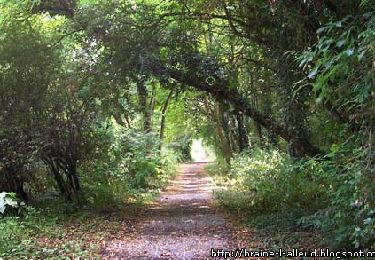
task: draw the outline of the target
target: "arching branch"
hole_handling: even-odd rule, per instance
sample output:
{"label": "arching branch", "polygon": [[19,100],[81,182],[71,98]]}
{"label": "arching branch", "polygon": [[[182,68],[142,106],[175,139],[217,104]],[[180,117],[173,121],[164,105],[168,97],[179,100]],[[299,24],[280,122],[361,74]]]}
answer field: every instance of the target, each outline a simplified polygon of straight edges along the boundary
{"label": "arching branch", "polygon": [[164,76],[168,76],[177,81],[193,87],[198,90],[208,92],[217,100],[220,102],[227,101],[231,103],[234,108],[248,116],[265,128],[279,136],[285,140],[294,144],[297,148],[299,155],[315,156],[322,153],[318,148],[313,145],[306,139],[295,135],[289,132],[286,127],[285,127],[279,123],[269,115],[263,114],[255,109],[240,95],[236,89],[227,87],[229,83],[222,79],[217,79],[213,84],[207,83],[203,77],[198,75],[188,75],[179,71],[166,69],[159,65],[153,67],[152,71],[155,75]]}

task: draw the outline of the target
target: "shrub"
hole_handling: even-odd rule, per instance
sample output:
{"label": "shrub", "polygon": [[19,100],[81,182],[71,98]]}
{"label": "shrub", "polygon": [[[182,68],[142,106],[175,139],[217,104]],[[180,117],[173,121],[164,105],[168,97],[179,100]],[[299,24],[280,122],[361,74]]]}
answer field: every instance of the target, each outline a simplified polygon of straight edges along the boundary
{"label": "shrub", "polygon": [[325,161],[320,163],[324,169],[324,173],[330,185],[326,187],[329,197],[329,202],[326,207],[309,217],[301,219],[301,223],[307,225],[311,225],[321,230],[324,234],[325,240],[332,248],[363,249],[368,249],[374,246],[375,238],[375,218],[374,195],[374,187],[371,185],[372,181],[367,172],[366,161],[367,152],[365,148],[355,148],[353,140],[349,140],[348,142],[340,146],[334,146]]}
{"label": "shrub", "polygon": [[147,133],[130,129],[125,129],[116,125],[105,131],[103,130],[98,131],[95,138],[98,139],[98,145],[96,159],[86,164],[81,173],[84,188],[88,202],[96,208],[102,210],[107,210],[118,206],[125,201],[132,200],[143,200],[165,185],[170,176],[174,172],[177,159],[173,152],[169,150],[164,150],[160,154],[158,138],[155,133]]}
{"label": "shrub", "polygon": [[[327,200],[327,193],[321,188],[325,186],[322,176],[322,172],[319,167],[313,160],[299,163],[293,162],[291,158],[285,154],[275,151],[268,152],[257,150],[250,154],[242,154],[234,156],[229,172],[232,187],[231,191],[236,190],[238,196],[242,197],[243,205],[237,207],[244,208],[253,213],[258,212],[266,213],[279,212],[288,212],[292,211],[299,215],[305,215],[314,212],[322,207]],[[238,192],[242,192],[241,196]]]}
{"label": "shrub", "polygon": [[[368,151],[364,148],[356,148],[352,140],[341,146],[333,146],[331,152],[324,159],[292,160],[288,155],[275,151],[268,152],[259,150],[248,153],[236,155],[232,162],[227,176],[216,177],[217,181],[225,188],[215,195],[223,205],[232,210],[245,211],[253,217],[257,217],[276,214],[281,218],[287,216],[289,223],[292,218],[294,223],[303,228],[312,228],[320,230],[324,238],[323,243],[335,249],[353,249],[357,248],[368,249],[374,246],[375,236],[375,214],[373,189],[363,157],[368,156]],[[208,169],[214,173],[218,166]]]}

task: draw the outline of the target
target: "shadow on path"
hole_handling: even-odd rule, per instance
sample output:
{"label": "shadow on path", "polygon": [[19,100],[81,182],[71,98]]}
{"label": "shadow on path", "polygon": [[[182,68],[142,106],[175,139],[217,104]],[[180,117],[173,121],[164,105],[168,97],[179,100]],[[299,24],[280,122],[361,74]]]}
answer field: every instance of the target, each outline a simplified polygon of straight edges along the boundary
{"label": "shadow on path", "polygon": [[211,248],[233,249],[233,242],[230,238],[231,231],[226,222],[223,216],[212,204],[212,192],[214,188],[214,184],[212,180],[203,170],[207,163],[192,163],[180,165],[177,177],[173,180],[167,188],[139,219],[132,230],[118,238],[107,242],[105,247],[102,252],[104,258],[109,259],[210,259]]}

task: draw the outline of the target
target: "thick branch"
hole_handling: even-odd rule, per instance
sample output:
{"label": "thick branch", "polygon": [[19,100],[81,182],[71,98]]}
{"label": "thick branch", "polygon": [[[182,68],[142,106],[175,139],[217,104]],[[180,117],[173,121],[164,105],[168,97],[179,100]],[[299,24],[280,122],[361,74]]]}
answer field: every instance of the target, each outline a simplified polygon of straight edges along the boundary
{"label": "thick branch", "polygon": [[230,88],[232,89],[227,88],[228,84],[225,80],[216,79],[216,82],[212,84],[207,83],[203,78],[197,75],[187,75],[175,70],[168,70],[159,66],[155,66],[153,69],[153,73],[157,75],[167,75],[175,80],[195,88],[201,91],[205,91],[211,93],[213,97],[220,102],[227,101],[231,103],[237,110],[242,112],[267,129],[289,142],[293,142],[296,146],[300,147],[300,154],[314,156],[322,152],[307,140],[294,135],[288,131],[285,127],[278,123],[271,117],[268,115],[262,114],[247,103],[245,99],[238,93],[236,89]]}

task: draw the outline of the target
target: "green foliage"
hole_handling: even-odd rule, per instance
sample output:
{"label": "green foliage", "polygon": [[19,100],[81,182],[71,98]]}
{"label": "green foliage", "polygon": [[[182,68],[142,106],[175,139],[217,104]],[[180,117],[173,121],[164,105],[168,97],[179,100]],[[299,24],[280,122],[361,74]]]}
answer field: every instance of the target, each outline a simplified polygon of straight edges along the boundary
{"label": "green foliage", "polygon": [[42,235],[42,232],[52,231],[56,227],[56,219],[47,217],[45,215],[31,207],[25,207],[20,216],[10,216],[0,219],[0,238],[2,242],[0,245],[0,257],[9,256],[11,255],[15,257],[20,253],[26,253],[26,248],[22,244],[37,232]]}
{"label": "green foliage", "polygon": [[191,152],[192,139],[191,135],[187,133],[182,133],[178,135],[177,135],[175,139],[176,140],[174,140],[168,144],[168,149],[169,149],[174,152],[177,157],[178,157],[178,161],[187,162],[187,161],[191,161],[191,155],[190,150]]}
{"label": "green foliage", "polygon": [[298,216],[308,215],[322,208],[327,201],[327,197],[322,176],[322,170],[317,163],[312,160],[300,163],[294,162],[286,155],[276,151],[268,152],[258,150],[248,154],[241,154],[234,157],[231,164],[227,179],[222,183],[227,183],[229,190],[218,194],[218,199],[224,203],[232,204],[230,198],[234,192],[238,199],[234,199],[237,209],[247,211],[253,214],[261,212],[263,214],[279,212],[281,214],[292,212]]}
{"label": "green foliage", "polygon": [[[2,242],[0,245],[0,257],[9,258],[39,258],[60,259],[63,257],[89,257],[96,249],[93,241],[92,245],[85,245],[81,237],[74,238],[68,237],[72,227],[70,226],[65,226],[71,218],[78,222],[85,218],[87,213],[73,205],[55,198],[51,200],[45,200],[43,204],[38,204],[38,209],[34,208],[30,206],[24,207],[19,216],[10,216],[0,219],[0,238]],[[58,241],[58,245],[54,245],[52,241]]]}
{"label": "green foliage", "polygon": [[[117,1],[95,0],[96,1],[0,1],[0,213],[11,212],[9,205],[15,205],[13,192],[24,200],[44,201],[47,205],[55,203],[57,193],[78,204],[64,202],[51,218],[42,219],[43,212],[29,208],[21,217],[6,217],[1,219],[0,250],[17,257],[17,252],[22,250],[16,241],[27,240],[35,233],[47,231],[40,226],[53,226],[57,224],[55,217],[69,215],[80,206],[105,212],[120,208],[130,202],[146,202],[165,185],[173,172],[176,162],[190,160],[191,138],[201,137],[215,148],[219,158],[224,156],[226,161],[209,167],[225,189],[216,195],[223,204],[237,212],[244,211],[256,217],[256,223],[271,223],[281,214],[287,217],[280,222],[321,230],[326,239],[326,243],[336,248],[369,248],[374,245],[375,200],[374,169],[375,75],[374,70],[375,13],[373,0],[319,1],[283,1],[233,0],[228,7],[226,1]],[[61,248],[47,248],[32,255],[36,258],[58,257]],[[320,158],[295,159],[285,154],[287,145],[290,153],[296,156],[320,153]],[[249,147],[251,152],[231,156]],[[279,149],[265,152],[255,147]],[[62,244],[70,250],[75,251],[74,246]],[[189,91],[188,86],[200,91]]]}
{"label": "green foliage", "polygon": [[[350,141],[341,147],[333,147],[331,152],[325,160],[314,159],[299,161],[293,161],[286,155],[275,151],[269,152],[255,151],[250,154],[237,155],[233,160],[227,175],[221,175],[215,179],[224,189],[216,194],[217,199],[226,207],[237,212],[245,212],[253,217],[280,216],[289,216],[287,227],[291,226],[319,230],[324,236],[324,243],[332,248],[371,248],[375,240],[374,227],[375,219],[371,181],[364,173],[363,157],[366,153],[364,149],[355,149]],[[209,168],[214,175],[218,170],[218,166]]]}
{"label": "green foliage", "polygon": [[321,107],[327,107],[335,116],[341,124],[337,130],[335,140],[325,161],[321,163],[329,182],[329,197],[330,205],[310,218],[303,219],[303,223],[312,225],[321,228],[332,247],[339,248],[372,248],[375,240],[374,211],[374,159],[374,149],[372,134],[374,130],[374,95],[375,77],[374,68],[375,10],[372,1],[362,1],[359,11],[340,19],[330,21],[317,31],[319,40],[311,51],[305,52],[301,57],[301,66],[310,73],[308,77],[314,91],[317,105]]}
{"label": "green foliage", "polygon": [[374,213],[373,194],[371,181],[366,174],[366,168],[363,164],[363,157],[366,153],[363,148],[355,148],[351,139],[346,143],[339,147],[334,147],[329,155],[329,159],[320,163],[321,166],[324,170],[324,175],[330,185],[325,187],[329,196],[329,205],[323,209],[318,211],[313,215],[300,220],[302,225],[318,228],[325,234],[326,242],[334,248],[371,248],[375,240],[374,225]]}
{"label": "green foliage", "polygon": [[0,152],[0,181],[1,191],[15,192],[24,199],[27,197],[18,183],[25,183],[32,179],[33,167],[36,157],[39,132],[37,131],[41,112],[45,107],[45,101],[48,91],[48,86],[56,75],[55,67],[59,66],[59,52],[47,47],[50,43],[49,33],[58,27],[58,22],[52,20],[48,27],[40,17],[25,14],[23,7],[11,3],[5,4],[1,3],[0,8],[5,13],[0,23],[0,72],[2,79],[0,83],[0,90],[2,94],[0,98],[0,141],[1,145]]}
{"label": "green foliage", "polygon": [[246,217],[245,224],[256,230],[256,239],[262,241],[262,246],[270,249],[287,248],[300,248],[305,245],[312,246],[319,239],[312,228],[301,224],[301,220],[326,208],[329,201],[329,194],[327,177],[320,163],[314,160],[295,161],[287,155],[274,150],[270,151],[255,150],[250,153],[245,153],[234,156],[230,166],[223,164],[211,166],[207,169],[213,176],[219,187],[215,194],[215,198],[227,209],[231,212]]}
{"label": "green foliage", "polygon": [[280,248],[289,249],[311,247],[319,247],[318,241],[321,239],[318,232],[314,232],[311,230],[302,229],[297,223],[295,214],[291,213],[285,213],[281,215],[278,213],[272,213],[268,214],[259,214],[247,219],[245,223],[258,231],[255,239],[262,241],[262,248],[269,248],[277,251]]}
{"label": "green foliage", "polygon": [[121,207],[121,204],[125,202],[146,202],[153,196],[149,196],[166,185],[170,177],[174,172],[177,163],[177,159],[173,152],[166,150],[161,154],[158,149],[159,145],[157,137],[154,133],[145,133],[141,131],[123,128],[115,124],[106,130],[99,128],[94,138],[98,140],[97,145],[101,152],[96,155],[97,159],[86,164],[81,173],[86,198],[89,203],[99,210],[111,210],[117,207]]}
{"label": "green foliage", "polygon": [[374,82],[373,59],[375,51],[373,47],[375,22],[375,13],[373,5],[364,3],[361,12],[353,16],[347,16],[341,20],[331,21],[317,31],[319,40],[312,51],[305,52],[300,58],[302,67],[310,70],[308,78],[314,79],[313,90],[316,94],[316,102],[320,105],[325,103],[332,104],[339,112],[352,114],[350,120],[358,123],[365,121],[373,120],[372,115],[372,101],[374,93]]}

